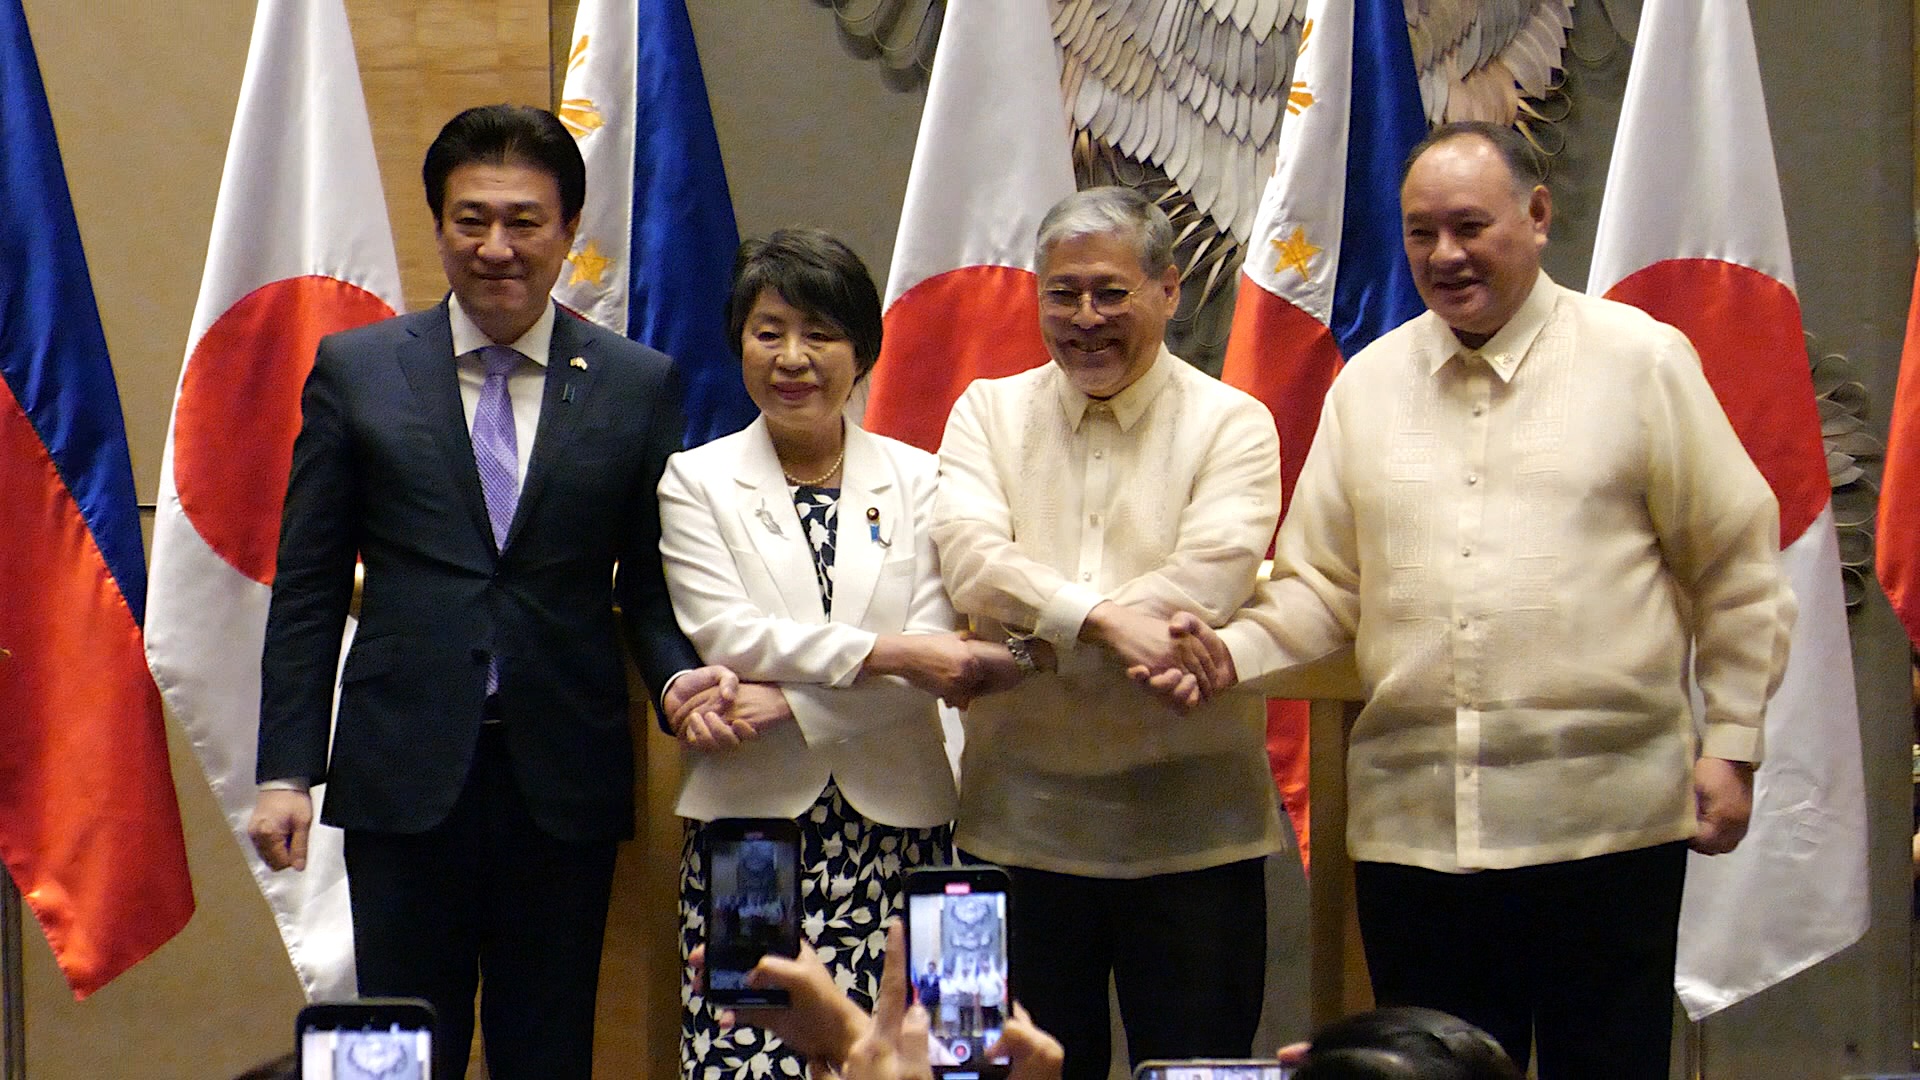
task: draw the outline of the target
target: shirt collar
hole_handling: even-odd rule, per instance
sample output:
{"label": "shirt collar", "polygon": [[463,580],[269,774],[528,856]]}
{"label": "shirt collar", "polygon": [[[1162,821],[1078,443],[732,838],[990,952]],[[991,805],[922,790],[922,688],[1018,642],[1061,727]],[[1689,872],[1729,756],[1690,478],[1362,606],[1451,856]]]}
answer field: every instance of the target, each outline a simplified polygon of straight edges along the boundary
{"label": "shirt collar", "polygon": [[1171,353],[1163,342],[1155,360],[1148,370],[1123,390],[1107,399],[1094,399],[1077,390],[1061,371],[1056,386],[1070,426],[1077,431],[1088,410],[1098,403],[1110,409],[1122,431],[1128,431],[1140,418],[1172,377],[1174,370],[1171,365],[1184,363]]}
{"label": "shirt collar", "polygon": [[1429,337],[1428,375],[1436,374],[1451,358],[1479,356],[1502,382],[1510,382],[1518,367],[1547,322],[1557,301],[1560,288],[1542,268],[1522,305],[1502,328],[1478,349],[1466,347],[1447,325],[1436,316],[1430,318],[1426,331]]}
{"label": "shirt collar", "polygon": [[551,299],[535,323],[517,340],[509,343],[496,343],[465,313],[456,294],[449,294],[448,302],[454,357],[461,357],[490,345],[505,344],[543,367],[548,363],[557,308]]}

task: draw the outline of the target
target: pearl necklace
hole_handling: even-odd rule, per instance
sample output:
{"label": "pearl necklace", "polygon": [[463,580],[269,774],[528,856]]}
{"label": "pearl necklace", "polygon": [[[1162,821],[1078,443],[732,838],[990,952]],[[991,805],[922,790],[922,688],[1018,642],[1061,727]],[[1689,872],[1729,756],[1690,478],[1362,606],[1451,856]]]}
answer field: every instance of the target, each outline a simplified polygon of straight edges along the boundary
{"label": "pearl necklace", "polygon": [[797,487],[816,486],[831,478],[840,468],[844,459],[845,448],[844,441],[841,450],[828,469],[817,477],[810,480],[795,477],[791,472],[787,472],[783,465],[783,475],[789,484]]}

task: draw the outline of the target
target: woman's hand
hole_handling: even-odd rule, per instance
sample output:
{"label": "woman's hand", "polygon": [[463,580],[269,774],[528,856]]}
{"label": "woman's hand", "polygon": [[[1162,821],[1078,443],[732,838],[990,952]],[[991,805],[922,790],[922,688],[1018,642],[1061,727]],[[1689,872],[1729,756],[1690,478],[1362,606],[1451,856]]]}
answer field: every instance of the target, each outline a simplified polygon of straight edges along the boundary
{"label": "woman's hand", "polygon": [[793,718],[790,704],[777,684],[739,683],[730,707],[721,707],[716,702],[717,688],[690,699],[686,710],[684,723],[677,728],[679,741],[688,748],[709,753],[731,750],[762,735],[779,724]]}
{"label": "woman's hand", "polygon": [[956,632],[927,634],[883,634],[878,637],[862,668],[861,677],[892,675],[903,678],[915,686],[944,699],[958,707],[977,694],[984,675],[980,658],[972,647],[977,644]]}

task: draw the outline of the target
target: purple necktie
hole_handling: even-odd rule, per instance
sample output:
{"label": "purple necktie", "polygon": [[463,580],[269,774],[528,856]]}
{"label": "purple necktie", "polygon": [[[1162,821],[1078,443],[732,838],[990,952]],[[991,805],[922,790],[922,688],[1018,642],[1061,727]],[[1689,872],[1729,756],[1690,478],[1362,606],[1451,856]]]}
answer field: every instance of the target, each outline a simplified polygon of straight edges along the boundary
{"label": "purple necktie", "polygon": [[[486,373],[474,415],[472,441],[483,495],[497,549],[503,550],[517,500],[518,452],[513,410],[508,385],[509,375],[522,358],[520,353],[506,346],[490,345],[480,350]],[[486,690],[490,696],[499,690],[499,659],[496,654],[488,664]]]}
{"label": "purple necktie", "polygon": [[513,410],[508,385],[508,377],[522,356],[509,347],[494,345],[480,350],[485,369],[485,378],[474,414],[472,441],[485,503],[497,549],[503,550],[517,500],[518,452]]}

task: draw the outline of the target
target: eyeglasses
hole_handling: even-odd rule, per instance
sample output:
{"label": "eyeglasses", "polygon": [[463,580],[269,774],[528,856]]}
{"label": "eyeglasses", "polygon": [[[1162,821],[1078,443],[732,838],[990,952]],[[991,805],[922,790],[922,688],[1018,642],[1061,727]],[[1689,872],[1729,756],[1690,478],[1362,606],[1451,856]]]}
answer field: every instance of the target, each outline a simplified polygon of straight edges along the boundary
{"label": "eyeglasses", "polygon": [[1125,313],[1133,296],[1154,282],[1150,279],[1130,289],[1110,285],[1087,290],[1081,290],[1058,286],[1046,288],[1041,292],[1041,305],[1047,314],[1068,317],[1078,314],[1084,304],[1090,302],[1095,313],[1103,317],[1112,317]]}

